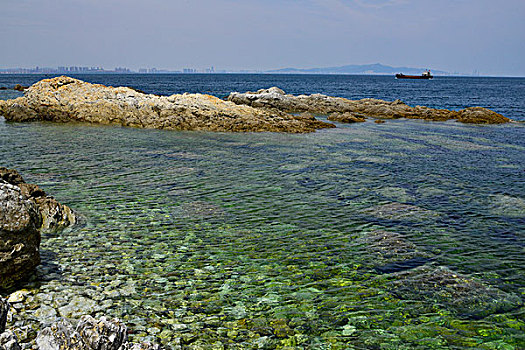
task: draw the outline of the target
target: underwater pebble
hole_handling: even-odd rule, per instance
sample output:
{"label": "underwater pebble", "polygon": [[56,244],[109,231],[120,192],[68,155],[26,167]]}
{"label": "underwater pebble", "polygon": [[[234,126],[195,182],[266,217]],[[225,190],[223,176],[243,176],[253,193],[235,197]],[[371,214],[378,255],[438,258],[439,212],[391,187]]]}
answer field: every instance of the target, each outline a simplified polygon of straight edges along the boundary
{"label": "underwater pebble", "polygon": [[31,294],[31,292],[27,290],[23,289],[21,290],[15,291],[14,293],[10,294],[7,300],[8,302],[12,304],[16,303],[20,303],[24,301],[27,295]]}
{"label": "underwater pebble", "polygon": [[68,304],[59,308],[59,312],[62,317],[77,319],[83,315],[92,313],[95,309],[96,305],[96,302],[90,299],[80,296],[74,296]]}
{"label": "underwater pebble", "polygon": [[56,321],[57,317],[57,313],[55,309],[45,304],[44,303],[41,307],[34,312],[34,316],[44,325],[42,326],[47,326]]}

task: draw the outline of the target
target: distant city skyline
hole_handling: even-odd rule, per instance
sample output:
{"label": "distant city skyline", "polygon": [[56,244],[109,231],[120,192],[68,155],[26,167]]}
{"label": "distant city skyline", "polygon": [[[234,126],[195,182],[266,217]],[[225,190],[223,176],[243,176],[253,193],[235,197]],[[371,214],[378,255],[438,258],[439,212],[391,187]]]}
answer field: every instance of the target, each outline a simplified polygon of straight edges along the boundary
{"label": "distant city skyline", "polygon": [[[117,67],[109,69],[99,66],[74,66],[44,67],[38,66],[27,68],[23,67],[5,68],[0,66],[0,74],[98,74],[154,74],[177,73],[189,74],[202,73],[212,74],[217,73],[250,73],[273,74],[324,74],[375,75],[390,75],[403,72],[413,74],[419,74],[425,70],[425,68],[419,67],[393,67],[376,63],[375,64],[359,65],[347,65],[335,67],[313,67],[304,69],[292,67],[266,70],[233,70],[215,69],[215,67],[199,68],[185,68],[176,70],[160,69],[155,67],[141,68],[135,70],[125,67]],[[482,76],[479,71],[467,72],[449,72],[432,69],[434,76]]]}
{"label": "distant city skyline", "polygon": [[440,0],[242,0],[152,0],[147,2],[140,0],[41,0],[3,0],[0,13],[0,39],[2,43],[1,68],[78,66],[125,67],[134,71],[153,68],[170,71],[189,69],[204,70],[214,65],[216,71],[262,71],[292,67],[300,69],[380,62],[392,66],[422,67],[465,74],[525,76],[525,0]]}

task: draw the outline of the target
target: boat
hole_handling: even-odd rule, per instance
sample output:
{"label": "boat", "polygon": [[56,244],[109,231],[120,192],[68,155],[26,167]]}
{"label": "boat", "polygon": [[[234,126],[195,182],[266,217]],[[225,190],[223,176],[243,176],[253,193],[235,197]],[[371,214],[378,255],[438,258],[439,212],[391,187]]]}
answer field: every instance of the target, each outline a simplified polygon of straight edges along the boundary
{"label": "boat", "polygon": [[430,71],[428,69],[420,75],[407,75],[400,73],[396,74],[395,77],[397,79],[433,79],[433,77]]}

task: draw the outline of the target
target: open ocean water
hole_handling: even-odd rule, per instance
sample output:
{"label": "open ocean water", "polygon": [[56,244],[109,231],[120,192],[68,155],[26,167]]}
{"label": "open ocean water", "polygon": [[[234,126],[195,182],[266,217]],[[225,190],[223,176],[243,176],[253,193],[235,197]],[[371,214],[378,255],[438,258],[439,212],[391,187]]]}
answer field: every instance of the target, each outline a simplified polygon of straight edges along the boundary
{"label": "open ocean water", "polygon": [[[525,349],[525,123],[485,126],[413,120],[392,120],[380,125],[369,121],[306,134],[180,132],[79,124],[35,123],[8,123],[0,119],[0,165],[19,170],[27,182],[35,183],[85,217],[82,225],[58,234],[43,233],[41,248],[43,262],[33,280],[24,286],[32,291],[8,325],[22,327],[26,342],[34,338],[37,330],[61,317],[76,318],[81,314],[104,315],[121,318],[132,329],[131,340],[154,340],[178,349]],[[355,99],[371,97],[441,108],[455,109],[482,105],[515,120],[525,121],[525,78],[461,78],[437,77],[431,81],[404,81],[382,76],[229,75],[180,75],[83,75],[80,79],[112,86],[131,86],[149,93],[165,94],[199,92],[224,97],[231,93],[277,86],[292,94],[321,93]],[[31,85],[43,76],[0,76],[0,86]],[[0,91],[0,99],[22,95],[13,91]]]}

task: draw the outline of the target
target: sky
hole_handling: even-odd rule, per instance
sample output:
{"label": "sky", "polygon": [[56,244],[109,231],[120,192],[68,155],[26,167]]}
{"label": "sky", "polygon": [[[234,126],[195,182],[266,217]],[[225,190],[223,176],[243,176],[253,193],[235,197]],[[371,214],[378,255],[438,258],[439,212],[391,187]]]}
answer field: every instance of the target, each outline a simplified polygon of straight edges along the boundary
{"label": "sky", "polygon": [[306,68],[378,63],[393,66],[419,67],[468,74],[478,71],[481,75],[525,76],[525,0],[249,0],[0,0],[0,68],[76,66],[101,66],[107,69],[123,66],[133,69],[155,67],[159,69],[179,70],[183,68],[239,70],[264,70],[290,67]]}

